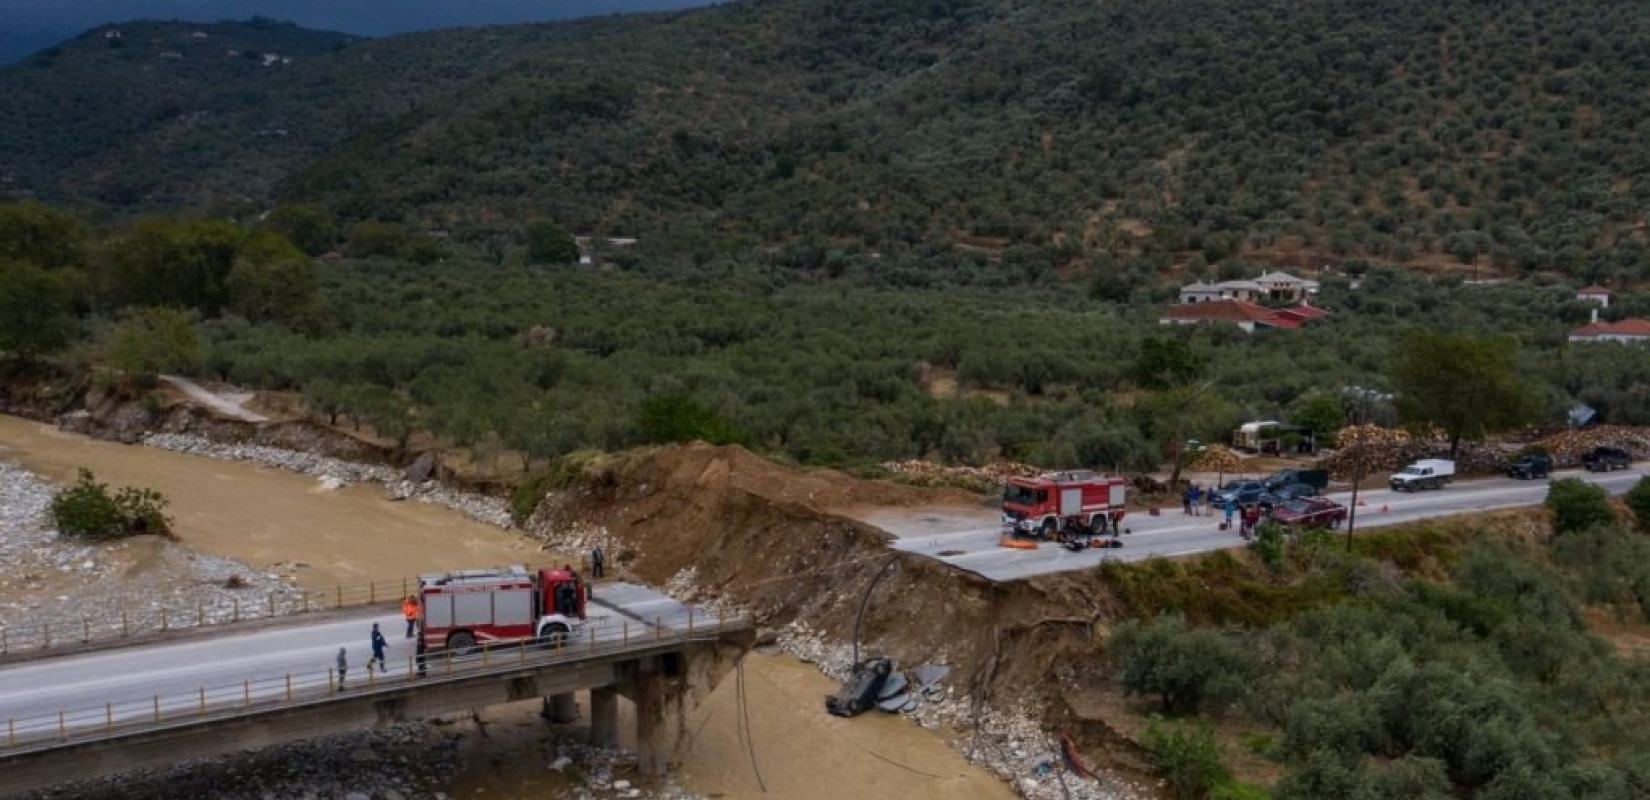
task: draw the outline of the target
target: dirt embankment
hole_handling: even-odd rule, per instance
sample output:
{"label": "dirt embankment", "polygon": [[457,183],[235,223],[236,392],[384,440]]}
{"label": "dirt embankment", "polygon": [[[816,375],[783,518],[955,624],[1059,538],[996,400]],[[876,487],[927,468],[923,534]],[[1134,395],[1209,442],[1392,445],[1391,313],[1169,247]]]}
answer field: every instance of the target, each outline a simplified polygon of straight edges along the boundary
{"label": "dirt embankment", "polygon": [[640,453],[595,468],[581,487],[549,495],[526,527],[550,546],[569,553],[599,541],[624,569],[650,583],[693,588],[706,595],[724,597],[753,612],[768,630],[799,623],[845,644],[852,641],[856,615],[869,584],[884,564],[898,565],[876,588],[864,620],[864,649],[908,663],[951,664],[956,687],[996,708],[1014,708],[1072,734],[1095,761],[1138,777],[1146,774],[1137,747],[1066,701],[1067,690],[1105,680],[1099,650],[1106,621],[1117,616],[1116,600],[1093,574],[1073,573],[999,584],[932,560],[890,550],[888,533],[838,513],[852,507],[979,504],[978,496],[861,480],[830,471],[805,472],[780,466],[737,448],[695,444]]}
{"label": "dirt embankment", "polygon": [[508,496],[510,487],[499,482],[474,480],[444,465],[446,453],[438,449],[404,451],[386,447],[322,424],[300,419],[253,422],[227,418],[164,389],[142,391],[126,387],[97,387],[84,377],[47,365],[8,366],[0,378],[0,413],[58,425],[61,429],[98,439],[134,445],[150,434],[191,434],[223,445],[251,445],[284,449],[351,462],[417,469],[421,478],[428,477],[455,489],[499,497]]}

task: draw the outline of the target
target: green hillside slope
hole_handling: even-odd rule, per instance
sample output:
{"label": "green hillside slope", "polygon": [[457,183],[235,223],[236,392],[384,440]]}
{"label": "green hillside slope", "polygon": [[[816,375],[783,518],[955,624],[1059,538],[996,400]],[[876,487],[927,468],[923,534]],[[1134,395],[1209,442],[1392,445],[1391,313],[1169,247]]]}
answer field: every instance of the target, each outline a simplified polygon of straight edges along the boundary
{"label": "green hillside slope", "polygon": [[[158,124],[70,163],[35,157],[36,150],[63,146],[66,128],[21,138],[14,123],[0,122],[5,168],[42,194],[148,204],[198,204],[240,195],[324,200],[348,218],[413,218],[463,239],[517,227],[525,216],[550,216],[575,229],[637,236],[698,260],[773,244],[806,264],[827,249],[987,254],[1017,272],[1067,271],[1132,257],[1134,272],[1241,256],[1305,265],[1356,256],[1434,267],[1475,260],[1510,272],[1556,268],[1587,278],[1637,279],[1645,265],[1646,112],[1650,110],[1650,6],[1619,0],[1572,3],[1390,0],[1143,0],[1139,2],[952,0],[758,0],[679,14],[433,34],[366,42],[295,62],[264,85],[233,81],[214,87],[220,125],[180,132]],[[59,66],[35,64],[0,73],[0,89],[50,80]],[[135,148],[147,167],[136,187],[107,176]],[[248,144],[248,129],[291,121],[285,142]]]}

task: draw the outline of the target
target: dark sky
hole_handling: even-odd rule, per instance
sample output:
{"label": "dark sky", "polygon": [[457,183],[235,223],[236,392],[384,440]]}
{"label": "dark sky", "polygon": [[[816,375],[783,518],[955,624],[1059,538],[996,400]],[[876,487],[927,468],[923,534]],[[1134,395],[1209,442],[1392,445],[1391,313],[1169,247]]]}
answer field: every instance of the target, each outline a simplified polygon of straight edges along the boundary
{"label": "dark sky", "polygon": [[433,28],[549,20],[627,11],[671,9],[710,4],[714,0],[0,0],[0,63],[10,62],[101,24],[139,18],[172,19],[209,22],[227,19],[244,19],[256,15],[295,22],[306,27],[369,35],[381,35]]}

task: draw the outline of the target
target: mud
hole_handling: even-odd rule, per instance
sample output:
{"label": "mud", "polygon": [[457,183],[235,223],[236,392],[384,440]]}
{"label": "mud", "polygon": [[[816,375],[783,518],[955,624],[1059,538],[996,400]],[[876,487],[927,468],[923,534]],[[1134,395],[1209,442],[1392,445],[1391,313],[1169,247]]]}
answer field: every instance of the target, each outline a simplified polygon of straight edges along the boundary
{"label": "mud", "polygon": [[[864,601],[863,644],[865,651],[894,657],[903,664],[938,663],[950,665],[959,691],[1011,717],[1036,719],[1051,731],[1068,731],[1082,748],[1084,757],[1135,784],[1151,783],[1138,748],[1100,720],[1085,717],[1067,701],[1070,690],[1110,683],[1101,647],[1107,621],[1123,617],[1117,600],[1094,572],[1066,573],[998,584],[929,559],[888,550],[889,533],[852,516],[876,518],[868,509],[947,507],[973,517],[978,496],[864,481],[834,473],[799,473],[752,456],[739,448],[693,445],[653,451],[603,465],[579,488],[547,497],[527,528],[553,549],[597,537],[616,549],[624,569],[650,583],[679,586],[700,600],[720,598],[749,610],[770,631],[801,624],[840,644],[852,642],[859,608]],[[1022,768],[1011,756],[995,761],[1004,771]],[[866,592],[885,570],[868,602]]]}

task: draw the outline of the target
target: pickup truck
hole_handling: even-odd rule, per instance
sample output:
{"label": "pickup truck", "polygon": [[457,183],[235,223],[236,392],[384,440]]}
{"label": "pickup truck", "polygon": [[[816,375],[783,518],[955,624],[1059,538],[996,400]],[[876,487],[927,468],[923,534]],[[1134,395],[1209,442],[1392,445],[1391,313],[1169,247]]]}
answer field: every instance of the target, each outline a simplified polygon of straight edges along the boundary
{"label": "pickup truck", "polygon": [[1628,452],[1619,448],[1601,446],[1594,448],[1582,457],[1582,464],[1587,471],[1597,472],[1629,469],[1633,460]]}
{"label": "pickup truck", "polygon": [[1508,476],[1515,479],[1534,480],[1548,477],[1552,466],[1552,460],[1549,456],[1537,453],[1530,453],[1520,457],[1511,464],[1507,470]]}
{"label": "pickup truck", "polygon": [[1279,524],[1292,529],[1319,528],[1337,528],[1347,517],[1348,512],[1345,506],[1325,498],[1314,497],[1290,500],[1274,508],[1271,513],[1272,520]]}
{"label": "pickup truck", "polygon": [[1389,487],[1395,491],[1415,491],[1425,489],[1439,489],[1451,480],[1455,471],[1454,461],[1442,459],[1423,459],[1407,466],[1389,478]]}

